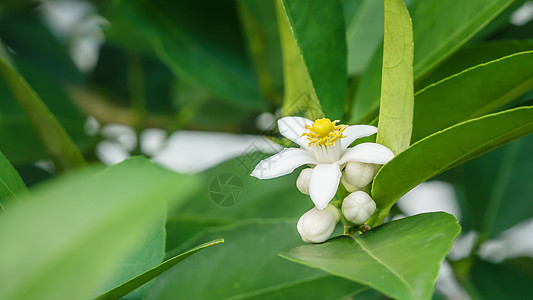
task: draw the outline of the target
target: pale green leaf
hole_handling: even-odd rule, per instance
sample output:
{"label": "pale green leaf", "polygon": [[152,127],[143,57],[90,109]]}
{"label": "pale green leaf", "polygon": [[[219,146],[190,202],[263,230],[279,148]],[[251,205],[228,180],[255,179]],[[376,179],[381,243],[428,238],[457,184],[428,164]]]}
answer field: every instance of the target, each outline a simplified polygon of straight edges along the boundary
{"label": "pale green leaf", "polygon": [[397,155],[409,146],[411,138],[413,111],[413,45],[412,24],[406,7],[402,0],[385,0],[385,13],[383,63],[381,91],[381,101],[376,142],[390,148]]}
{"label": "pale green leaf", "polygon": [[460,232],[460,227],[455,218],[449,214],[438,212],[417,215],[390,222],[378,227],[359,236],[351,237],[344,236],[332,239],[322,244],[300,246],[280,253],[281,256],[292,261],[325,271],[333,275],[342,277],[371,287],[395,299],[431,299],[440,264],[450,249],[453,242]]}
{"label": "pale green leaf", "polygon": [[180,203],[198,184],[197,177],[179,175],[150,165],[145,167],[137,163],[139,158],[122,163],[120,168],[113,167],[102,173],[96,173],[95,169],[84,170],[49,182],[33,190],[31,195],[24,197],[10,208],[9,214],[0,214],[0,291],[0,299],[86,299],[97,295],[98,289],[117,269],[119,263],[141,239],[143,231],[159,217],[160,206],[168,203],[174,205]]}

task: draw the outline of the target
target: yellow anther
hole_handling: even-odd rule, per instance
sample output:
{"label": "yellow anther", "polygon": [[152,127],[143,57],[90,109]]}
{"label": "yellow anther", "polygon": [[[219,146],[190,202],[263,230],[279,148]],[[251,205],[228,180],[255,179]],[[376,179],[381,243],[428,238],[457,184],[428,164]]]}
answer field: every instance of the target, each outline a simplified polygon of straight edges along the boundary
{"label": "yellow anther", "polygon": [[333,122],[326,118],[316,120],[311,126],[307,124],[305,128],[309,130],[309,132],[303,133],[302,136],[307,136],[309,143],[309,147],[313,144],[330,146],[335,144],[338,139],[345,137],[341,134],[347,126],[345,125],[335,125],[339,120],[333,121]]}

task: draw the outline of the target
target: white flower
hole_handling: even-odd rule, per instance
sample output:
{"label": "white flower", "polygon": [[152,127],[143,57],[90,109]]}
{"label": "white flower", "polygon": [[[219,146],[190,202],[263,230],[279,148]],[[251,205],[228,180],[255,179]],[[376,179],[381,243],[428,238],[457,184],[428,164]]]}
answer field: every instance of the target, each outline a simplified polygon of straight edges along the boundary
{"label": "white flower", "polygon": [[260,162],[253,171],[251,175],[260,179],[269,179],[289,174],[300,166],[306,164],[314,166],[309,182],[308,188],[311,199],[319,210],[324,209],[335,195],[341,178],[341,170],[347,162],[355,161],[376,164],[384,164],[393,158],[394,154],[385,146],[375,143],[363,143],[351,148],[347,147],[358,138],[369,136],[377,132],[377,127],[366,125],[356,125],[350,126],[336,125],[336,121],[332,122],[328,119],[319,119],[314,122],[300,117],[286,117],[278,120],[278,128],[280,133],[300,146],[300,148],[287,148],[276,154]]}
{"label": "white flower", "polygon": [[327,240],[331,235],[336,225],[340,218],[340,214],[337,209],[329,203],[324,210],[319,210],[315,207],[301,216],[297,224],[297,229],[303,241],[309,243],[321,243]]}
{"label": "white flower", "polygon": [[306,195],[309,195],[309,184],[311,176],[313,172],[313,168],[307,168],[302,170],[298,178],[296,183],[298,190],[302,193]]}
{"label": "white flower", "polygon": [[372,181],[382,165],[377,164],[373,164],[353,161],[347,163],[343,171],[341,182],[348,192],[354,192],[362,189],[372,182]]}
{"label": "white flower", "polygon": [[357,225],[365,223],[372,215],[376,209],[376,205],[372,198],[366,193],[362,191],[356,191],[347,196],[343,201],[342,206],[342,212],[344,216],[347,220],[352,222]]}

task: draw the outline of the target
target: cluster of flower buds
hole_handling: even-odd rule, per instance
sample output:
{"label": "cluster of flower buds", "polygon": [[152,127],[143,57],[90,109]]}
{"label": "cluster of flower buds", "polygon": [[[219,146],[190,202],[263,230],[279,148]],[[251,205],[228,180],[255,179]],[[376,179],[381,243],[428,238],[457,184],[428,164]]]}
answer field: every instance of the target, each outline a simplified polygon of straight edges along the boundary
{"label": "cluster of flower buds", "polygon": [[[342,214],[345,219],[357,225],[361,225],[368,221],[376,209],[376,205],[371,196],[362,190],[368,186],[372,181],[381,165],[358,162],[348,162],[342,173],[341,182],[345,188],[350,194],[343,199],[341,208]],[[325,209],[319,210],[315,207],[300,217],[297,226],[298,231],[304,242],[313,243],[321,243],[327,240],[331,235],[340,218],[339,210],[330,203]],[[309,183],[313,168],[307,168],[301,171],[296,183],[298,190],[304,194],[309,195]]]}

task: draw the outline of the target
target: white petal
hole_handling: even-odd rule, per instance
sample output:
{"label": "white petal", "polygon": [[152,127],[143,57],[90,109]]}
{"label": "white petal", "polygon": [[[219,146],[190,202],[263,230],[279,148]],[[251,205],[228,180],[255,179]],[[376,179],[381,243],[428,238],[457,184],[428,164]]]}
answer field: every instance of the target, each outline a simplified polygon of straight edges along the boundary
{"label": "white petal", "polygon": [[287,148],[276,154],[263,160],[259,163],[251,174],[253,176],[259,179],[269,179],[289,174],[298,167],[305,164],[318,164],[311,152],[297,148]]}
{"label": "white petal", "polygon": [[310,196],[313,202],[319,210],[324,209],[333,198],[336,194],[339,183],[341,176],[341,172],[339,167],[337,163],[331,164],[320,164],[315,167],[311,176],[309,187]]}
{"label": "white petal", "polygon": [[382,145],[375,143],[362,143],[346,150],[341,158],[338,163],[343,164],[352,161],[357,161],[366,163],[379,164],[384,164],[391,160],[394,156],[393,152],[386,147]]}
{"label": "white petal", "polygon": [[308,141],[307,137],[303,137],[302,134],[308,130],[304,127],[307,125],[312,125],[313,121],[307,119],[302,117],[285,117],[278,120],[278,128],[281,134],[292,141],[304,148],[307,150],[309,141]]}
{"label": "white petal", "polygon": [[347,128],[343,131],[343,135],[347,137],[341,139],[341,143],[342,149],[343,151],[347,149],[356,139],[364,137],[373,135],[373,134],[377,133],[377,127],[368,125],[352,125]]}

